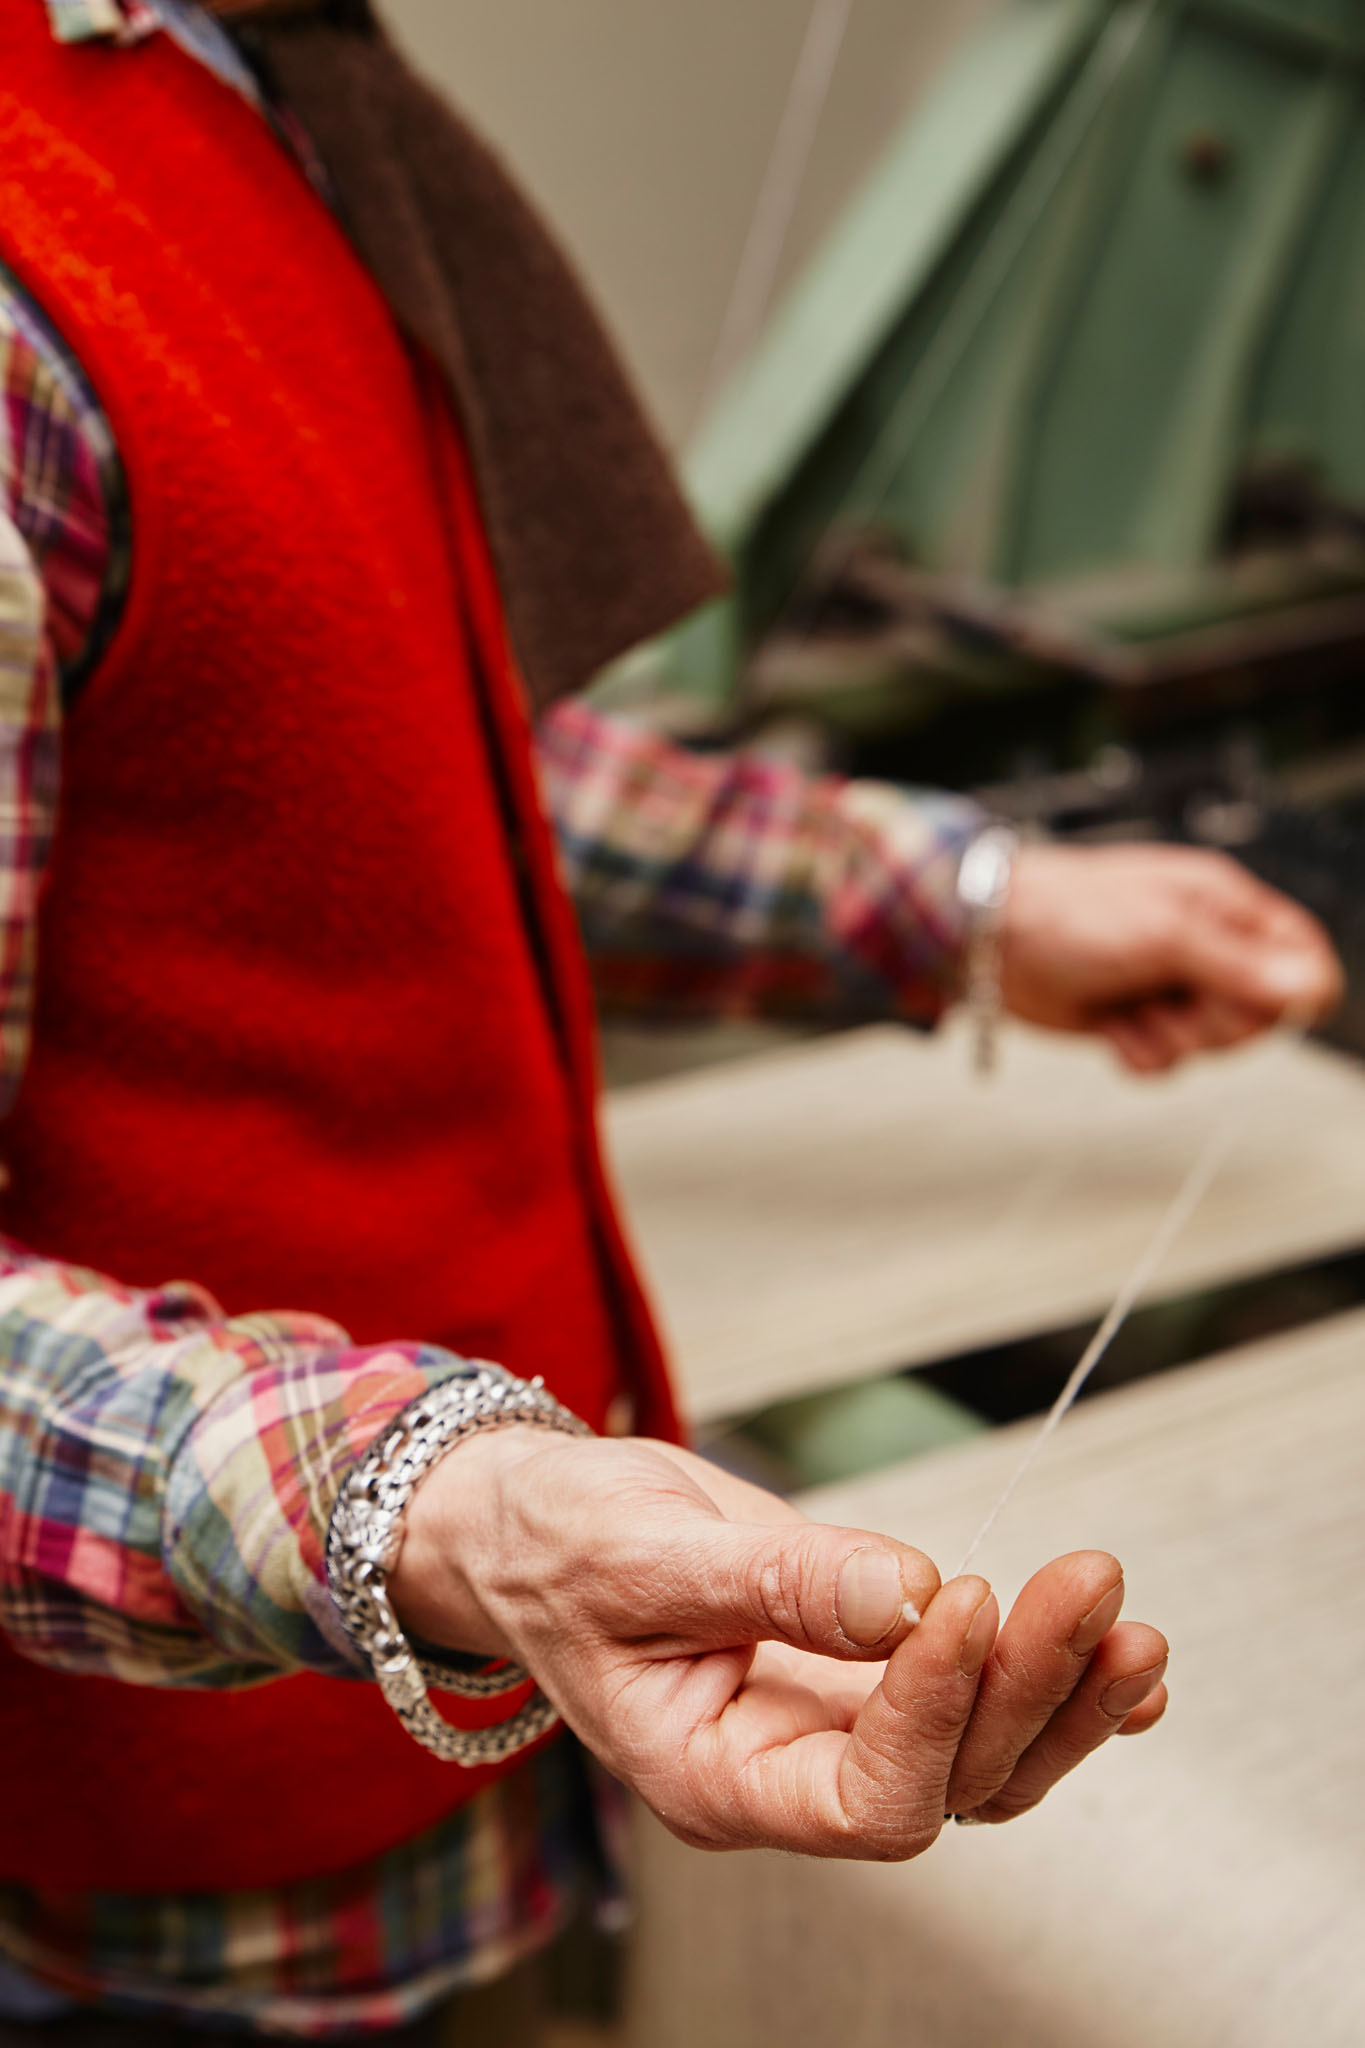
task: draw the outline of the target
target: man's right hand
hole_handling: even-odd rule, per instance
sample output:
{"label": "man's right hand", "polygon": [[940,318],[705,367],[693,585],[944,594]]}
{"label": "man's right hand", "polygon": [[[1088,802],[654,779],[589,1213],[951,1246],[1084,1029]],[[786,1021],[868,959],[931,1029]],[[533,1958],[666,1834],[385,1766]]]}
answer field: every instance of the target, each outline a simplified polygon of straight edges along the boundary
{"label": "man's right hand", "polygon": [[1325,930],[1311,914],[1223,854],[1200,848],[1143,845],[1026,845],[1017,856],[1003,933],[1002,988],[1006,1008],[1026,1021],[1052,1029],[1102,1033],[1133,1072],[1161,1073],[1198,1053],[1235,1045],[1288,1021],[1305,1025],[1332,1013],[1344,994],[1344,972]]}
{"label": "man's right hand", "polygon": [[824,1857],[904,1861],[931,1846],[949,1812],[1000,1822],[1025,1811],[1110,1734],[1150,1728],[1164,1710],[1166,1641],[1149,1626],[1117,1623],[1124,1585],[1115,1559],[1083,1551],[1050,1564],[1026,1586],[1003,1629],[989,1585],[973,1576],[942,1585],[929,1558],[888,1538],[809,1522],[783,1503],[671,1447],[642,1442],[579,1441],[519,1425],[473,1437],[444,1459],[418,1490],[390,1592],[403,1624],[442,1646],[513,1659],[529,1669],[581,1739],[683,1839],[708,1849],[769,1846]]}

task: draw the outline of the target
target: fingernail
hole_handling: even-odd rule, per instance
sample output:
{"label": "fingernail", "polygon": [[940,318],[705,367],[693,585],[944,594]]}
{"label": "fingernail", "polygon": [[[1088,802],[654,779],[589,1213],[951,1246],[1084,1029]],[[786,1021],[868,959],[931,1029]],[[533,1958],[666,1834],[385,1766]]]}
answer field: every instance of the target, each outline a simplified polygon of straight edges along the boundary
{"label": "fingernail", "polygon": [[958,1827],[977,1827],[987,1825],[984,1821],[972,1814],[960,1813],[950,1816]]}
{"label": "fingernail", "polygon": [[963,1675],[976,1676],[980,1671],[994,1643],[999,1625],[999,1608],[994,1596],[989,1591],[976,1613],[965,1638],[959,1661],[959,1670]]}
{"label": "fingernail", "polygon": [[851,1553],[841,1570],[836,1593],[836,1613],[842,1633],[851,1641],[867,1648],[879,1643],[896,1628],[907,1602],[898,1560],[887,1550],[870,1546]]}
{"label": "fingernail", "polygon": [[1147,1671],[1114,1683],[1102,1693],[1099,1704],[1104,1713],[1114,1719],[1122,1719],[1136,1710],[1152,1693],[1163,1678],[1167,1660],[1163,1659],[1161,1663]]}
{"label": "fingernail", "polygon": [[1074,1654],[1081,1656],[1089,1655],[1113,1626],[1121,1610],[1124,1597],[1124,1584],[1122,1580],[1104,1595],[1082,1620],[1070,1641],[1069,1647]]}
{"label": "fingernail", "polygon": [[1305,997],[1316,990],[1318,975],[1312,963],[1296,952],[1269,956],[1262,964],[1262,982],[1271,997],[1286,1000]]}

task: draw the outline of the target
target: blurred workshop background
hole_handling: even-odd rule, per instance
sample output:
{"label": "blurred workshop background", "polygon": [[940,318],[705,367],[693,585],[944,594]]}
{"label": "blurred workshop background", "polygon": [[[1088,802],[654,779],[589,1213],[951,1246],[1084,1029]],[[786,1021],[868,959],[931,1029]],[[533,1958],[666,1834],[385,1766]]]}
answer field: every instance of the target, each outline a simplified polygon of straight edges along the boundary
{"label": "blurred workshop background", "polygon": [[[713,532],[736,563],[736,596],[611,688],[702,740],[746,736],[845,768],[987,791],[997,808],[1055,831],[1177,836],[1229,847],[1326,915],[1359,978],[1365,950],[1360,894],[1365,749],[1355,687],[1365,635],[1365,289],[1359,221],[1365,162],[1358,79],[1365,18],[1359,0],[1011,0],[846,0],[633,5],[627,0],[400,0],[395,16],[414,49],[486,123],[566,234],[622,337]],[[792,215],[728,337],[725,318],[809,28],[824,19],[829,95],[783,190]],[[1365,1045],[1355,996],[1338,1033]]]}
{"label": "blurred workshop background", "polygon": [[[674,447],[682,447],[695,418],[809,16],[797,0],[434,0],[396,0],[386,11],[414,55],[479,117],[555,220],[599,294]],[[799,199],[781,274],[786,282],[832,224],[948,55],[988,11],[988,0],[862,0],[852,14]]]}
{"label": "blurred workshop background", "polygon": [[[997,1426],[1044,1410],[1217,1117],[1248,1107],[1237,1154],[1100,1375],[1093,1402],[988,1569],[1002,1580],[1053,1544],[1108,1543],[1173,1639],[1189,1717],[987,1857],[959,1838],[922,1872],[832,1872],[772,1863],[765,1885],[647,1835],[645,1908],[630,2001],[635,2041],[879,2048],[888,2043],[1292,2048],[1365,2041],[1361,1610],[1365,1247],[1365,0],[858,0],[490,0],[392,0],[408,43],[505,147],[592,278],[736,577],[732,597],[604,682],[604,693],[703,747],[741,740],[831,767],[974,791],[1025,828],[1093,838],[1159,837],[1224,847],[1321,913],[1345,954],[1352,993],[1326,1044],[1270,1046],[1145,1090],[1111,1072],[1101,1052],[1014,1036],[993,1090],[976,1087],[953,1029],[930,1043],[885,1030],[749,1053],[754,1035],[609,1043],[612,1136],[630,1213],[673,1341],[690,1418],[713,1455],[786,1490],[837,1483],[821,1511],[951,1548],[1008,1474],[1018,1444]],[[732,301],[804,55],[809,131],[737,319]],[[1264,1710],[1246,1744],[1228,1739],[1227,1654]],[[1289,1624],[1332,1680],[1332,1705],[1274,1647]],[[1212,1618],[1190,1590],[1216,1576],[1229,1611]]]}
{"label": "blurred workshop background", "polygon": [[[1231,850],[1327,918],[1353,976],[1335,1042],[1365,1051],[1365,722],[1358,688],[1365,634],[1365,137],[1360,87],[1365,0],[758,0],[639,5],[637,0],[398,0],[394,16],[415,52],[486,125],[564,232],[619,332],[736,579],[734,596],[603,683],[604,694],[704,746],[744,741],[840,769],[973,791],[1023,826],[1066,836],[1186,839]],[[1307,1270],[1273,1271],[1139,1318],[1105,1371],[1123,1378],[1365,1297],[1354,1245]],[[898,1392],[913,1441],[961,1426],[947,1399],[998,1422],[1041,1406],[1078,1333],[1071,1326],[924,1371]],[[835,1478],[866,1457],[845,1393],[836,1406],[745,1419],[746,1442],[793,1453],[759,1465],[770,1480]],[[770,1044],[773,1032],[744,1027],[701,1034],[608,1032],[609,1078],[632,1083]],[[883,1387],[860,1396],[881,1455],[902,1449]]]}

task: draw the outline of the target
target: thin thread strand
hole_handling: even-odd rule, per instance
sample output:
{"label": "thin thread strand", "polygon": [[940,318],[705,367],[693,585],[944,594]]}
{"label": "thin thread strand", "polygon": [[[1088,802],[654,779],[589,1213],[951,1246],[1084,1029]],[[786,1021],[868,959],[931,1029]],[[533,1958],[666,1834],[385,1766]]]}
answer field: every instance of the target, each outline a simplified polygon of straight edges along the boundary
{"label": "thin thread strand", "polygon": [[696,416],[699,423],[706,418],[727,379],[757,338],[767,311],[856,0],[816,0],[762,183]]}
{"label": "thin thread strand", "polygon": [[[955,1577],[967,1572],[1024,1480],[1075,1403],[1211,1187],[1248,1120],[1250,1107],[1242,1104],[1229,1112],[1217,1125],[1190,1168],[1174,1198],[1042,1424],[969,1547]],[[1285,1022],[1284,1049],[1301,1044],[1308,1026],[1303,1021]]]}

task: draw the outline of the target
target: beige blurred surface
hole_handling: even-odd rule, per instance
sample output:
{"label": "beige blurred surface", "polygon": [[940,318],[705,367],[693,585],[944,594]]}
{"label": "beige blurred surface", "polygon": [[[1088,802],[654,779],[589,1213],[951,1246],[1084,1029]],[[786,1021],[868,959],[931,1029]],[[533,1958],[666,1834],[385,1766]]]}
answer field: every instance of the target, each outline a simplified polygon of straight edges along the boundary
{"label": "beige blurred surface", "polygon": [[[693,417],[810,10],[810,0],[444,0],[386,0],[386,11],[413,53],[501,145],[560,227],[596,287],[667,429],[678,439]],[[859,0],[793,232],[792,261],[811,248],[950,49],[987,10],[990,0]]]}
{"label": "beige blurred surface", "polygon": [[[642,1822],[642,1910],[631,2012],[631,2048],[761,2048],[1148,2048],[1360,2048],[1365,2026],[1365,1318],[1360,1313],[1099,1399],[1071,1418],[994,1536],[979,1565],[1009,1595],[1043,1558],[1084,1544],[1112,1548],[1126,1561],[1130,1611],[1170,1634],[1172,1710],[1150,1737],[1112,1744],[1030,1817],[1006,1829],[948,1830],[930,1855],[905,1867],[814,1864],[778,1857],[702,1858]],[[820,1515],[909,1537],[951,1565],[1012,1467],[1023,1441],[1018,1428],[811,1499]]]}
{"label": "beige blurred surface", "polygon": [[1103,1047],[1011,1029],[997,1078],[984,1084],[972,1072],[963,1031],[954,1025],[930,1040],[890,1028],[868,1030],[629,1090],[611,1101],[607,1122],[627,1209],[671,1342],[685,1409],[707,1423],[811,1390],[1068,1324],[1106,1309],[1210,1133],[1231,1113],[1241,1122],[1230,1160],[1160,1271],[1155,1298],[1365,1244],[1365,1076],[1358,1064],[1325,1050],[1274,1040],[1239,1054],[1193,1064],[1168,1081],[1127,1080]]}

